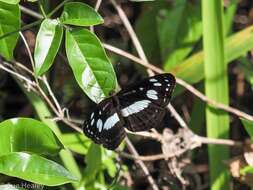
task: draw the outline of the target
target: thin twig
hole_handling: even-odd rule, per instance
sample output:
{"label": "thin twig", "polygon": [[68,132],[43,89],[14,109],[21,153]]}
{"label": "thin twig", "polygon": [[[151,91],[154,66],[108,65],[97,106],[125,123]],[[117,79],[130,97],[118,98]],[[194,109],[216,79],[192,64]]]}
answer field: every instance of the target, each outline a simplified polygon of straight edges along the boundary
{"label": "thin twig", "polygon": [[200,98],[202,101],[206,102],[210,105],[211,105],[216,108],[226,111],[233,114],[246,119],[250,121],[253,121],[253,116],[246,113],[235,108],[225,105],[221,103],[219,103],[207,97],[206,96],[191,85],[181,79],[177,78],[177,83],[184,87],[191,92],[196,96]]}
{"label": "thin twig", "polygon": [[202,144],[211,144],[222,145],[231,146],[242,147],[243,145],[243,143],[242,142],[226,139],[215,139],[204,137],[200,137],[202,136],[195,135],[194,138],[197,143],[197,141],[200,142]]}
{"label": "thin twig", "polygon": [[11,74],[24,81],[28,84],[32,86],[35,86],[35,83],[22,75],[20,75],[20,74],[15,72],[10,69],[7,68],[2,65],[4,64],[0,64],[0,69],[1,69]]}
{"label": "thin twig", "polygon": [[44,17],[40,14],[23,6],[21,5],[19,5],[20,8],[22,12],[34,17],[40,19],[44,19]]}
{"label": "thin twig", "polygon": [[13,61],[14,64],[18,66],[16,67],[18,67],[23,70],[30,74],[30,75],[34,76],[34,74],[30,69],[26,67],[22,64],[16,61]]}
{"label": "thin twig", "polygon": [[188,128],[187,124],[186,123],[183,119],[178,113],[175,109],[171,104],[167,104],[169,105],[167,106],[171,113],[173,117],[177,120],[181,127]]}
{"label": "thin twig", "polygon": [[[34,74],[35,72],[35,65],[31,51],[27,42],[21,31],[19,33],[24,43],[27,50],[30,61],[33,69]],[[38,81],[38,80],[36,76],[34,76],[35,81],[39,86]]]}
{"label": "thin twig", "polygon": [[134,156],[134,155],[119,151],[115,151],[121,156],[132,160],[136,160],[149,161],[154,161],[169,158],[163,154],[152,155],[146,156]]}
{"label": "thin twig", "polygon": [[117,11],[119,16],[128,32],[130,36],[140,58],[146,62],[148,62],[148,61],[141,45],[138,39],[136,34],[133,29],[131,24],[128,19],[126,15],[119,4],[114,0],[110,0],[113,5]]}
{"label": "thin twig", "polygon": [[50,85],[48,83],[46,76],[44,76],[43,75],[42,80],[44,83],[49,93],[49,94],[51,97],[54,103],[58,110],[59,114],[63,117],[64,115],[60,106],[60,105],[51,89]]}
{"label": "thin twig", "polygon": [[100,6],[101,6],[102,0],[97,0],[96,4],[95,5],[95,9],[97,12]]}
{"label": "thin twig", "polygon": [[[253,116],[241,111],[237,109],[223,104],[210,99],[191,85],[181,79],[177,78],[176,77],[176,82],[198,97],[203,101],[214,107],[228,112],[238,116],[246,119],[250,121],[253,121]],[[108,44],[104,44],[104,47],[110,51],[111,51],[118,54],[128,58],[135,62],[140,64],[147,68],[151,69],[152,70],[157,73],[164,73],[164,71],[157,67],[149,63],[145,62],[139,58],[121,49],[115,47]]]}
{"label": "thin twig", "polygon": [[[139,164],[143,171],[145,175],[146,175],[149,182],[153,190],[159,190],[159,189],[154,180],[150,174],[149,171],[146,166],[143,162],[142,160],[137,160],[135,161]],[[139,155],[135,148],[132,144],[130,140],[129,140],[126,136],[125,141],[129,150],[133,155],[138,157]]]}
{"label": "thin twig", "polygon": [[[97,12],[100,6],[101,6],[102,0],[97,0],[96,4],[95,5],[95,9]],[[94,32],[94,26],[91,26],[90,28],[91,32]]]}
{"label": "thin twig", "polygon": [[147,138],[153,139],[159,142],[161,142],[162,138],[162,137],[163,136],[158,133],[144,131],[140,132],[135,132],[129,131],[129,130],[125,128],[126,132],[129,134],[131,134],[144,137]]}
{"label": "thin twig", "polygon": [[121,49],[116,47],[109,44],[103,43],[103,46],[108,50],[117,54],[125,57],[135,62],[140,64],[145,67],[152,70],[157,73],[163,73],[165,72],[161,69],[147,62],[146,62],[139,58]]}
{"label": "thin twig", "polygon": [[83,133],[82,129],[73,123],[68,120],[64,118],[62,120],[65,124],[69,126],[78,132]]}

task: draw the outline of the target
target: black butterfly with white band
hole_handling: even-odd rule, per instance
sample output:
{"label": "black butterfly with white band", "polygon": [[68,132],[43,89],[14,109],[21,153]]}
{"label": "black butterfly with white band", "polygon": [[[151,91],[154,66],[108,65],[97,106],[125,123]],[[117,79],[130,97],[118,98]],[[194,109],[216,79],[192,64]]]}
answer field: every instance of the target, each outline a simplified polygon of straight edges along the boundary
{"label": "black butterfly with white band", "polygon": [[90,117],[85,121],[83,129],[85,135],[92,139],[96,144],[102,144],[105,148],[113,150],[117,148],[126,135],[125,128],[131,131],[136,132],[148,130],[156,127],[160,125],[166,112],[166,107],[171,99],[171,95],[175,86],[175,77],[171,74],[166,73],[147,78],[136,84],[123,89],[116,94],[110,97],[105,99],[98,104],[90,115]]}

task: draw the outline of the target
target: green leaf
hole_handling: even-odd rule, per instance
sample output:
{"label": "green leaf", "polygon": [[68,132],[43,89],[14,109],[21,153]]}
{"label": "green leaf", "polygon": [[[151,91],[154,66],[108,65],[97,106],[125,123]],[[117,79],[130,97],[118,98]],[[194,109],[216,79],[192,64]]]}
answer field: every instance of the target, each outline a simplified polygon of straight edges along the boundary
{"label": "green leaf", "polygon": [[66,147],[72,151],[81,154],[86,155],[90,146],[91,142],[91,140],[82,134],[78,133],[70,133],[66,134],[62,134],[61,137],[63,143],[65,147]]}
{"label": "green leaf", "polygon": [[37,155],[31,155],[26,153],[18,152],[14,152],[6,155],[0,156],[0,173],[10,176],[19,178],[35,183],[50,186],[55,186],[63,184],[77,181],[77,179],[64,168],[57,163]]}
{"label": "green leaf", "polygon": [[0,0],[0,2],[3,2],[9,4],[17,4],[21,1],[19,0]]}
{"label": "green leaf", "polygon": [[251,173],[252,175],[253,171],[253,166],[245,166],[244,168],[240,169],[240,174],[242,175],[246,175],[247,173]]}
{"label": "green leaf", "polygon": [[90,26],[100,24],[104,22],[102,17],[91,7],[86,4],[78,2],[69,2],[71,3],[66,3],[64,7],[64,10],[61,16],[61,21],[63,24],[67,24],[79,26]]}
{"label": "green leaf", "polygon": [[55,57],[59,48],[61,43],[63,30],[61,26],[59,24],[57,20],[55,20],[45,19],[42,23],[40,27],[39,31],[37,35],[35,49],[34,53],[35,65],[35,72],[37,76],[41,75],[47,71],[51,66],[53,63]]}
{"label": "green leaf", "polygon": [[164,61],[165,61],[168,54],[175,48],[177,35],[181,28],[180,27],[180,23],[181,19],[186,19],[181,17],[183,17],[183,12],[184,12],[187,1],[185,0],[178,0],[173,3],[174,6],[167,9],[161,9],[157,17],[157,26],[159,41],[161,52],[162,57]]}
{"label": "green leaf", "polygon": [[85,29],[75,29],[71,31],[66,30],[66,49],[67,57],[69,61],[71,67],[74,73],[75,78],[79,85],[82,89],[93,101],[97,103],[106,97],[108,97],[110,92],[115,90],[117,86],[117,82],[115,73],[113,68],[98,38],[94,34],[89,31]]}
{"label": "green leaf", "polygon": [[4,121],[0,123],[0,132],[1,136],[0,147],[0,156],[6,154],[13,152],[25,151],[30,152],[41,154],[45,154],[49,155],[56,154],[64,147],[48,126],[43,123],[33,119],[27,118],[15,118],[9,119]]}
{"label": "green leaf", "polygon": [[233,32],[233,27],[235,15],[237,10],[237,5],[238,7],[239,1],[237,0],[231,0],[225,10],[224,17],[224,27],[225,35],[227,35]]}
{"label": "green leaf", "polygon": [[[13,5],[1,2],[0,3],[0,36],[4,35],[5,34],[16,30],[20,28],[20,19],[21,21],[20,14],[20,10],[18,5]],[[11,60],[13,57],[13,52],[17,42],[18,38],[18,33],[16,33],[2,39],[0,39],[0,54],[8,60]]]}
{"label": "green leaf", "polygon": [[117,172],[117,169],[114,159],[116,156],[115,152],[111,151],[112,150],[103,149],[102,160],[102,164],[107,171],[110,177],[114,178]]}
{"label": "green leaf", "polygon": [[251,139],[253,139],[253,122],[249,121],[245,119],[241,119],[243,118],[240,119],[243,124],[244,127],[248,133]]}
{"label": "green leaf", "polygon": [[101,146],[94,143],[92,143],[89,149],[88,153],[86,157],[86,161],[87,167],[85,169],[84,174],[84,178],[86,182],[87,183],[95,179],[96,175],[101,168],[102,166],[102,148]]}
{"label": "green leaf", "polygon": [[182,61],[191,52],[197,41],[201,38],[202,34],[202,23],[201,18],[200,3],[193,3],[189,1],[183,0],[178,0],[180,1],[175,1],[174,6],[169,9],[164,9],[160,10],[159,15],[157,18],[157,26],[161,52],[162,52],[162,56],[164,61],[164,66],[165,70],[168,70]]}

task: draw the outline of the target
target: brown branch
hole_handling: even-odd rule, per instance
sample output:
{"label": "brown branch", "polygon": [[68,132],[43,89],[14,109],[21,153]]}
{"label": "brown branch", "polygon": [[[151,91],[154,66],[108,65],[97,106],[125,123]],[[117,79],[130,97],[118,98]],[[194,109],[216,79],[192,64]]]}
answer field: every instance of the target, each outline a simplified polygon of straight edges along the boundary
{"label": "brown branch", "polygon": [[168,158],[168,157],[163,154],[152,155],[146,156],[134,156],[134,155],[119,151],[116,151],[120,156],[133,160],[149,161],[153,161],[160,160]]}
{"label": "brown branch", "polygon": [[194,138],[197,143],[197,141],[200,142],[202,144],[211,144],[222,145],[231,146],[242,147],[243,145],[243,143],[239,141],[236,141],[228,139],[215,139],[211,138],[203,137],[196,135],[195,134]]}

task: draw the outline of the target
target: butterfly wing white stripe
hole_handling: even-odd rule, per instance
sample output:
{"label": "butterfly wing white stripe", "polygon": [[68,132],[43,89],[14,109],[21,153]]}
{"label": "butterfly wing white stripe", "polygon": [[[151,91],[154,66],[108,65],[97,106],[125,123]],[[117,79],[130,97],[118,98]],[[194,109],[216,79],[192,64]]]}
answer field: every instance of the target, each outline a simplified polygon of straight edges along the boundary
{"label": "butterfly wing white stripe", "polygon": [[148,90],[146,93],[147,97],[154,100],[158,100],[158,95],[157,97],[158,93],[154,90]]}
{"label": "butterfly wing white stripe", "polygon": [[120,121],[120,120],[117,113],[114,113],[113,115],[108,118],[107,119],[104,124],[104,125],[103,129],[108,130],[113,127],[116,123]]}
{"label": "butterfly wing white stripe", "polygon": [[128,116],[139,112],[144,109],[148,107],[148,105],[152,102],[148,100],[140,100],[142,101],[138,101],[126,107],[121,110],[121,113],[123,117],[127,117]]}

